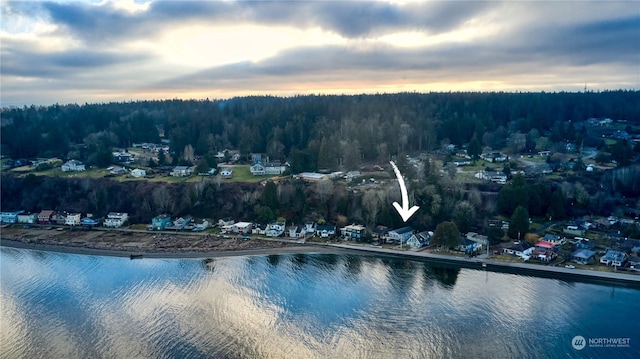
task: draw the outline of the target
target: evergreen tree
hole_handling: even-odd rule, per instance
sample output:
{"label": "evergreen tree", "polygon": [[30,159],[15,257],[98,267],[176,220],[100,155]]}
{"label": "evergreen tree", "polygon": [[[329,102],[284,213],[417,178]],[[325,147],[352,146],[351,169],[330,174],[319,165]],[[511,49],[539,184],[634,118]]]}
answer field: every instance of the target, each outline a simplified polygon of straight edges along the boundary
{"label": "evergreen tree", "polygon": [[482,152],[482,146],[480,141],[478,138],[477,134],[474,134],[473,138],[472,138],[467,147],[467,151],[468,155],[472,157],[473,159],[477,159]]}
{"label": "evergreen tree", "polygon": [[529,230],[529,215],[527,209],[522,206],[518,206],[512,214],[509,226],[508,235],[512,238],[516,238],[517,240],[521,240]]}
{"label": "evergreen tree", "polygon": [[433,240],[436,245],[442,246],[448,249],[454,247],[460,243],[460,233],[455,223],[450,221],[446,221],[437,225],[436,229],[433,236]]}
{"label": "evergreen tree", "polygon": [[549,208],[549,212],[553,214],[553,220],[557,219],[558,220],[564,219],[566,216],[565,203],[565,198],[561,190],[557,188],[557,190],[553,192],[551,196]]}
{"label": "evergreen tree", "polygon": [[261,201],[260,201],[262,205],[271,209],[273,213],[277,213],[279,206],[277,191],[277,186],[274,182],[269,180],[265,185],[261,197]]}

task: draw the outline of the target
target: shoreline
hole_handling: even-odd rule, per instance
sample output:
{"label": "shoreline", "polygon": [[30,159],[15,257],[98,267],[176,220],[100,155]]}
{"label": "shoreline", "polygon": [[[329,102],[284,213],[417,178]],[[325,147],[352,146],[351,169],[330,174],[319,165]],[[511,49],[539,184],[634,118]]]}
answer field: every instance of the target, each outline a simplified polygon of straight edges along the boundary
{"label": "shoreline", "polygon": [[617,273],[580,269],[573,269],[525,263],[507,262],[484,258],[470,258],[419,251],[390,249],[359,245],[309,242],[282,239],[256,238],[245,240],[234,238],[221,239],[214,236],[156,232],[142,232],[126,235],[117,231],[75,231],[26,230],[14,228],[10,230],[3,229],[0,235],[0,247],[7,247],[85,255],[113,256],[132,258],[159,258],[166,259],[209,258],[282,254],[310,254],[314,253],[337,254],[359,254],[384,256],[423,261],[472,269],[592,283],[630,286],[640,288],[640,274],[632,273]]}
{"label": "shoreline", "polygon": [[0,239],[0,247],[35,250],[71,254],[103,256],[130,258],[133,256],[142,258],[165,259],[200,259],[239,256],[256,256],[278,254],[296,254],[300,253],[309,254],[317,253],[338,254],[345,253],[354,251],[320,246],[300,244],[293,246],[255,248],[249,249],[223,250],[202,251],[164,252],[133,251],[105,249],[86,247],[59,245],[32,243],[27,243],[20,241],[4,239]]}

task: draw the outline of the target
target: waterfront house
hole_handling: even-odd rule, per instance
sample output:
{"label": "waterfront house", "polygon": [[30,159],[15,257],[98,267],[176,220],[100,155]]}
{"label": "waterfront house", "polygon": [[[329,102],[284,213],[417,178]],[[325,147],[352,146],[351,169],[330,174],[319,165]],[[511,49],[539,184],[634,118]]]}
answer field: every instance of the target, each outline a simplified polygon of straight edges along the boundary
{"label": "waterfront house", "polygon": [[429,231],[423,231],[425,232],[421,232],[413,234],[407,241],[407,243],[410,247],[415,248],[421,248],[429,245],[430,243],[431,237],[433,236],[433,232]]}
{"label": "waterfront house", "polygon": [[218,226],[222,227],[225,226],[229,226],[233,225],[235,221],[234,220],[232,217],[224,217],[226,218],[219,219],[218,222]]}
{"label": "waterfront house", "polygon": [[332,237],[336,234],[336,229],[335,225],[317,225],[316,228],[316,236],[323,238],[327,238]]}
{"label": "waterfront house", "polygon": [[52,218],[55,212],[52,210],[42,210],[38,215],[38,223],[41,224],[49,224],[52,222]]}
{"label": "waterfront house", "polygon": [[75,160],[69,160],[69,161],[65,163],[61,166],[61,170],[64,172],[74,171],[78,172],[81,171],[85,171],[86,167],[85,166],[82,162]]}
{"label": "waterfront house", "polygon": [[503,248],[502,252],[507,255],[516,256],[521,258],[525,256],[526,251],[533,247],[529,243],[525,242],[515,242],[511,245]]}
{"label": "waterfront house", "polygon": [[89,217],[85,217],[81,219],[81,222],[82,226],[88,227],[92,227],[99,226],[102,221],[102,219],[100,218]]}
{"label": "waterfront house", "polygon": [[600,263],[608,266],[612,266],[619,267],[624,265],[628,258],[627,254],[623,252],[611,249],[608,249],[604,255],[600,259]]}
{"label": "waterfront house", "polygon": [[303,232],[302,232],[300,227],[296,226],[290,226],[288,229],[288,236],[291,238],[298,238],[304,236]]}
{"label": "waterfront house", "polygon": [[467,239],[468,239],[484,246],[487,246],[489,243],[488,237],[484,235],[481,235],[475,232],[469,232],[465,235]]}
{"label": "waterfront house", "polygon": [[253,223],[249,222],[241,222],[243,221],[235,223],[231,226],[231,231],[238,233],[247,234],[251,233],[253,227]]}
{"label": "waterfront house", "polygon": [[531,253],[531,258],[539,260],[545,262],[549,262],[555,259],[558,255],[555,251],[539,247],[535,247]]}
{"label": "waterfront house", "polygon": [[37,223],[38,215],[34,213],[20,213],[22,214],[18,214],[17,221],[18,223],[27,224],[33,224]]}
{"label": "waterfront house", "polygon": [[366,229],[364,226],[360,225],[351,224],[340,229],[341,235],[344,239],[348,240],[361,241],[365,235]]}
{"label": "waterfront house", "polygon": [[385,238],[389,230],[388,226],[378,225],[373,229],[372,234],[373,239],[381,239]]}
{"label": "waterfront house", "polygon": [[266,230],[267,232],[268,225],[264,224],[256,224],[252,229],[252,234],[262,235],[266,235]]}
{"label": "waterfront house", "polygon": [[64,225],[66,221],[67,213],[65,212],[61,212],[63,213],[58,213],[52,216],[51,222],[60,225]]}
{"label": "waterfront house", "polygon": [[397,243],[395,244],[405,243],[413,235],[414,229],[411,227],[407,226],[388,231],[385,239],[386,243]]}
{"label": "waterfront house", "polygon": [[8,211],[6,212],[1,212],[0,215],[0,219],[2,223],[17,223],[18,221],[18,215],[24,211]]}
{"label": "waterfront house", "polygon": [[172,230],[181,231],[183,230],[189,226],[191,222],[191,217],[189,216],[185,216],[187,217],[180,217],[176,219],[173,221],[171,226],[165,226],[166,231],[167,230]]}
{"label": "waterfront house", "polygon": [[103,224],[106,227],[116,228],[120,227],[125,224],[125,223],[128,219],[128,213],[110,212],[107,216]]}
{"label": "waterfront house", "polygon": [[313,235],[315,232],[316,227],[316,223],[315,222],[311,222],[309,223],[305,223],[304,231],[306,235],[307,234]]}
{"label": "waterfront house", "polygon": [[272,222],[274,223],[270,223],[266,231],[266,235],[270,237],[278,237],[283,235],[285,231],[285,222]]}
{"label": "waterfront house", "polygon": [[171,224],[171,218],[172,217],[167,214],[162,214],[158,216],[153,218],[152,221],[151,229],[154,230],[164,230],[167,226]]}
{"label": "waterfront house", "polygon": [[77,226],[81,224],[81,217],[82,219],[81,213],[68,213],[66,216],[65,221],[65,225],[70,226]]}
{"label": "waterfront house", "polygon": [[479,243],[470,239],[465,236],[462,236],[460,242],[454,249],[458,251],[465,252],[466,254],[470,254],[481,251],[482,249],[482,244]]}
{"label": "waterfront house", "polygon": [[595,263],[595,256],[596,252],[588,249],[578,249],[572,253],[571,261],[572,261],[578,264],[583,264],[583,265]]}
{"label": "waterfront house", "polygon": [[130,172],[130,175],[133,177],[138,178],[146,176],[146,171],[142,169],[136,168]]}
{"label": "waterfront house", "polygon": [[198,220],[193,222],[193,231],[198,232],[198,231],[202,231],[208,228],[209,226],[209,222],[205,219],[201,219],[203,220]]}

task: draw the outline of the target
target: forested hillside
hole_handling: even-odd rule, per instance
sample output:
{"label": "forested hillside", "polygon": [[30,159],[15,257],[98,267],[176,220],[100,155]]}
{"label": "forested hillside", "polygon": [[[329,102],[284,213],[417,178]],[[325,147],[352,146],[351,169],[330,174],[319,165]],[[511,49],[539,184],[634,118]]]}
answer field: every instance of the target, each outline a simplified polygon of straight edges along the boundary
{"label": "forested hillside", "polygon": [[[474,139],[483,146],[498,149],[505,147],[512,134],[547,134],[551,141],[565,140],[580,144],[582,134],[572,127],[577,122],[602,117],[627,120],[633,123],[640,121],[640,91],[612,91],[598,93],[443,93],[421,94],[414,93],[350,96],[303,96],[288,98],[266,97],[249,97],[224,100],[181,101],[177,100],[75,105],[60,105],[2,109],[2,155],[13,158],[56,157],[75,158],[99,164],[100,154],[108,153],[112,147],[127,147],[136,142],[159,142],[160,136],[171,140],[171,146],[179,159],[187,145],[191,145],[196,157],[227,148],[240,150],[244,154],[255,152],[267,153],[272,160],[288,160],[292,165],[292,172],[322,169],[354,169],[361,161],[386,160],[397,154],[433,150],[445,144],[463,145]],[[529,136],[525,145],[532,146],[535,139]]]}
{"label": "forested hillside", "polygon": [[[451,93],[342,96],[256,97],[194,101],[171,100],[1,109],[2,155],[6,158],[42,158],[79,159],[97,168],[112,165],[112,151],[142,142],[158,143],[169,139],[173,164],[200,158],[206,159],[224,149],[239,150],[246,161],[251,153],[265,153],[273,160],[288,161],[293,175],[304,171],[333,170],[349,171],[364,168],[379,168],[380,178],[354,184],[328,180],[312,184],[290,177],[264,185],[200,177],[197,181],[127,180],[65,176],[4,171],[1,182],[2,208],[35,211],[50,209],[105,215],[109,211],[129,212],[133,222],[145,223],[160,213],[216,218],[229,216],[263,223],[281,216],[293,223],[322,218],[337,224],[362,223],[371,228],[378,224],[394,227],[405,225],[389,203],[400,200],[397,183],[386,180],[395,176],[381,170],[393,158],[407,180],[410,200],[421,208],[407,223],[419,229],[432,229],[442,221],[454,221],[461,231],[487,230],[488,219],[499,215],[507,219],[520,207],[539,220],[561,220],[584,215],[607,215],[640,206],[640,165],[632,162],[640,150],[631,140],[640,134],[640,91],[612,91],[599,93]],[[466,147],[470,159],[484,163],[478,172],[504,171],[510,181],[505,185],[473,178],[461,180],[451,152],[443,151],[450,144]],[[552,149],[555,154],[536,164],[561,164],[573,167],[552,179],[535,172],[522,175],[532,153]],[[503,163],[481,162],[478,155],[487,151],[505,151],[514,157]],[[589,161],[601,164],[599,171],[590,172],[583,162],[583,146],[593,146]],[[615,126],[601,126],[593,119],[615,119]],[[612,136],[605,142],[602,133]]]}

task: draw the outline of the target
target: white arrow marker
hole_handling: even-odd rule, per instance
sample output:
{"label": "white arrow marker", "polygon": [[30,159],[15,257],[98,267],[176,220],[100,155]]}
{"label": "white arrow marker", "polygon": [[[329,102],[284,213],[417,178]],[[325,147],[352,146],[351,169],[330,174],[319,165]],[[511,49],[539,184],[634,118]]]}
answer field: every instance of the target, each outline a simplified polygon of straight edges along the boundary
{"label": "white arrow marker", "polygon": [[395,173],[399,183],[401,189],[402,201],[402,206],[396,202],[393,203],[393,205],[396,209],[402,218],[405,223],[419,208],[418,206],[414,206],[409,209],[409,203],[407,191],[403,178],[399,170],[394,162],[390,161]]}

